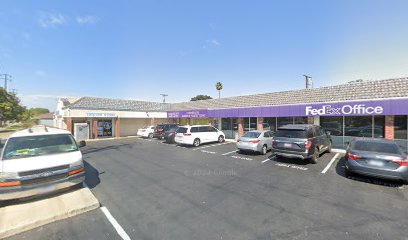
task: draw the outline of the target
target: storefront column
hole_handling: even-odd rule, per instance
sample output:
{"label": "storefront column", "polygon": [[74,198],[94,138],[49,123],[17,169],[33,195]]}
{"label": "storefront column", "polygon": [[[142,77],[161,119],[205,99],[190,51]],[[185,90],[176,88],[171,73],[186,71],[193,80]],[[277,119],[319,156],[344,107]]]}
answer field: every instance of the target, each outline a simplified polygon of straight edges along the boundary
{"label": "storefront column", "polygon": [[314,117],[307,117],[307,123],[310,124],[314,124],[315,120],[314,122]]}
{"label": "storefront column", "polygon": [[237,119],[238,129],[238,137],[240,137],[244,135],[244,118],[240,117]]}
{"label": "storefront column", "polygon": [[394,116],[385,116],[385,138],[388,139],[394,139]]}
{"label": "storefront column", "polygon": [[156,123],[155,118],[151,118],[150,121],[150,125],[155,126],[153,125],[157,125],[155,123],[155,121]]}
{"label": "storefront column", "polygon": [[257,120],[257,130],[262,131],[263,129],[264,118],[262,117],[258,117]]}
{"label": "storefront column", "polygon": [[115,122],[115,137],[118,138],[120,137],[120,118],[118,117]]}
{"label": "storefront column", "polygon": [[66,122],[67,130],[73,134],[74,134],[73,131],[73,122],[72,118],[68,117],[70,118],[66,118]]}
{"label": "storefront column", "polygon": [[94,139],[97,139],[98,137],[98,119],[92,119],[92,136],[90,136]]}

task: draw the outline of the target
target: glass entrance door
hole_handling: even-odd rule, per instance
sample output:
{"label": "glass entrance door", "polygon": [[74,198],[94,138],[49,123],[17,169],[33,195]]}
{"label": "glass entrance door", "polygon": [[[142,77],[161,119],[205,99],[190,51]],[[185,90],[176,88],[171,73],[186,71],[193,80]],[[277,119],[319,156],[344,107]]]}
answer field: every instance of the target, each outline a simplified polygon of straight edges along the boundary
{"label": "glass entrance door", "polygon": [[112,120],[98,120],[98,137],[112,137]]}

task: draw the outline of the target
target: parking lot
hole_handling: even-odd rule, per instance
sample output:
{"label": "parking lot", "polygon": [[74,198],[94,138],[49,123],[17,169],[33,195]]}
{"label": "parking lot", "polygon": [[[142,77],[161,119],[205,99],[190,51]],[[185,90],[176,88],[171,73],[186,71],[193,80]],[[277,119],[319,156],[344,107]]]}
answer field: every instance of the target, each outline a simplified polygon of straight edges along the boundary
{"label": "parking lot", "polygon": [[102,209],[90,212],[11,237],[10,239],[128,239],[210,239],[408,239],[408,191],[405,186],[395,182],[380,181],[361,177],[354,179],[345,178],[343,154],[334,152],[322,155],[317,165],[294,159],[276,158],[270,155],[242,154],[236,152],[235,144],[231,142],[208,144],[196,148],[179,146],[154,139],[129,138],[125,139],[89,142],[83,151],[87,174],[86,183],[102,205]]}

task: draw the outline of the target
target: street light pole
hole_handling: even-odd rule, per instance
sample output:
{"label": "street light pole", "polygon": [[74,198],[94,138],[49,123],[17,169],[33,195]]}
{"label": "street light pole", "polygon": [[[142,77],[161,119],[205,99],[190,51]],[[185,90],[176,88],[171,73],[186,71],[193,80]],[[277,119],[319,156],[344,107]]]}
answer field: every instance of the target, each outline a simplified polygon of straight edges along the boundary
{"label": "street light pole", "polygon": [[166,99],[166,97],[169,95],[165,94],[160,94],[163,98],[163,103],[165,103]]}

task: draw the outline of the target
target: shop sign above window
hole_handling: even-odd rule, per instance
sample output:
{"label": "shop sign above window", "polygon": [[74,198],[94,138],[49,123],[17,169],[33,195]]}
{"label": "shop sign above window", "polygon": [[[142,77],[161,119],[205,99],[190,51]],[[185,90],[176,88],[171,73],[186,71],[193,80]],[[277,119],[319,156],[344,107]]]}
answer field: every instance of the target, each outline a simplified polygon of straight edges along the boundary
{"label": "shop sign above window", "polygon": [[347,115],[374,115],[383,114],[384,110],[385,109],[381,106],[369,106],[365,104],[345,104],[347,105],[339,106],[328,105],[314,106],[305,106],[306,116],[329,115],[342,115],[340,116]]}
{"label": "shop sign above window", "polygon": [[116,117],[116,114],[114,113],[96,113],[88,112],[86,113],[87,117]]}

